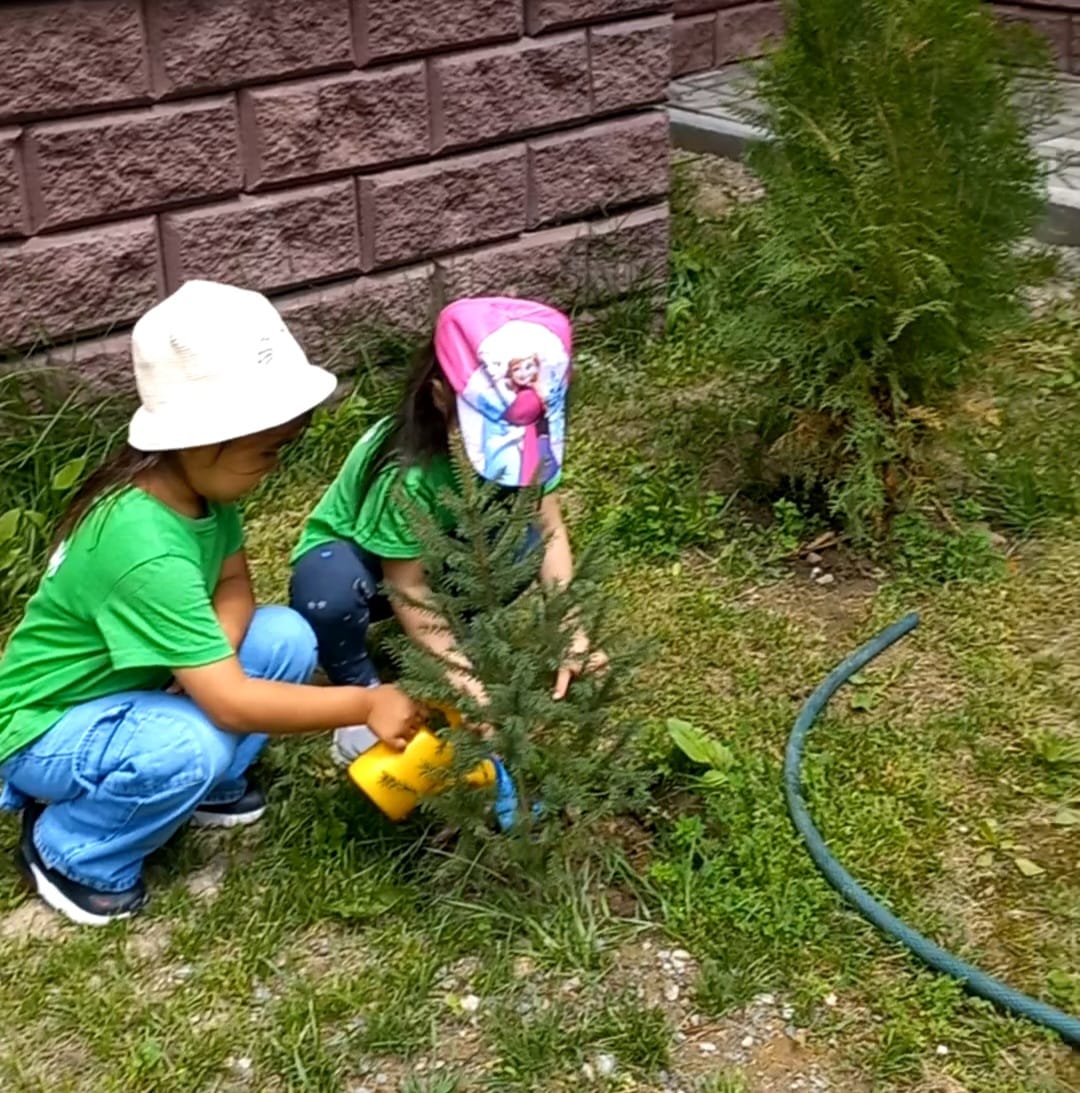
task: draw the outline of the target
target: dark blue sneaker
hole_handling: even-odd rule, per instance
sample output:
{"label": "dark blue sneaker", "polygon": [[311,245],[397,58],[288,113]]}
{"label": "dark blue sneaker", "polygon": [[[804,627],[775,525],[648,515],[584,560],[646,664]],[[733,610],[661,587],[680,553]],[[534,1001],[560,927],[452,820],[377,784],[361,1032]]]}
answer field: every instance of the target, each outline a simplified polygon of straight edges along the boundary
{"label": "dark blue sneaker", "polygon": [[130,918],[146,904],[148,895],[141,879],[134,887],[121,892],[101,891],[76,882],[46,865],[34,845],[33,834],[36,823],[45,806],[34,801],[23,810],[21,837],[15,853],[16,865],[32,890],[51,908],[77,924],[99,926],[118,920]]}
{"label": "dark blue sneaker", "polygon": [[192,826],[227,828],[250,825],[258,821],[266,811],[267,799],[262,789],[256,785],[250,784],[247,790],[240,799],[224,804],[215,804],[203,803],[198,806],[191,820]]}

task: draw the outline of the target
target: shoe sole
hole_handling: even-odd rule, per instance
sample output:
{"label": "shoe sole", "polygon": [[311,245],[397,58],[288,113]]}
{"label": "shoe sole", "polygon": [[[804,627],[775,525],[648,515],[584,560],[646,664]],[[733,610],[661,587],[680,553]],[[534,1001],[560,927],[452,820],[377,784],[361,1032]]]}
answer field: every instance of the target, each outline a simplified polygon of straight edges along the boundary
{"label": "shoe sole", "polygon": [[100,927],[108,925],[113,922],[133,917],[136,911],[129,911],[108,915],[96,915],[80,907],[65,896],[33,862],[28,861],[20,852],[17,856],[17,866],[27,884],[46,905],[72,922],[79,925]]}
{"label": "shoe sole", "polygon": [[252,812],[240,814],[223,814],[204,812],[196,812],[190,821],[192,826],[204,828],[221,828],[225,829],[251,825],[260,820],[266,812],[266,806]]}

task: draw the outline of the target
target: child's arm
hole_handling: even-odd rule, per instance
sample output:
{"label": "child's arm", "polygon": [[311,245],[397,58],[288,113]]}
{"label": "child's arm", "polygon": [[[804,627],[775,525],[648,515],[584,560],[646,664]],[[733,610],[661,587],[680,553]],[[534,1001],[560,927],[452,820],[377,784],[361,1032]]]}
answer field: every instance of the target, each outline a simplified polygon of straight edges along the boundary
{"label": "child's arm", "polygon": [[452,633],[440,616],[435,612],[415,605],[428,601],[430,593],[422,563],[418,560],[403,560],[383,559],[383,574],[390,587],[400,595],[392,598],[394,612],[410,639],[428,650],[437,657],[457,667],[447,673],[450,683],[456,688],[469,695],[481,705],[487,705],[488,697],[482,684],[472,673],[472,666],[468,659],[457,647]]}
{"label": "child's arm", "polygon": [[549,493],[542,498],[539,511],[540,529],[546,544],[540,574],[542,582],[564,586],[570,583],[573,573],[573,556],[568,534],[562,513],[561,505],[557,493]]}
{"label": "child's arm", "polygon": [[174,675],[183,690],[219,729],[236,733],[267,732],[273,734],[291,734],[332,730],[348,725],[366,723],[378,738],[402,750],[419,725],[421,711],[414,702],[393,686],[370,688],[352,686],[320,687],[257,679],[246,675],[235,656],[201,667],[176,669]]}
{"label": "child's arm", "polygon": [[[541,566],[541,581],[565,587],[573,577],[573,555],[559,499],[556,493],[550,493],[542,499],[539,512],[541,528],[546,543],[544,556]],[[573,679],[587,671],[603,671],[609,660],[601,650],[590,650],[589,636],[579,627],[575,633],[567,661],[559,670],[553,694],[557,700],[565,697]]]}
{"label": "child's arm", "polygon": [[255,600],[245,553],[241,550],[225,559],[212,600],[215,614],[227,639],[234,650],[238,650],[246,636],[255,611]]}

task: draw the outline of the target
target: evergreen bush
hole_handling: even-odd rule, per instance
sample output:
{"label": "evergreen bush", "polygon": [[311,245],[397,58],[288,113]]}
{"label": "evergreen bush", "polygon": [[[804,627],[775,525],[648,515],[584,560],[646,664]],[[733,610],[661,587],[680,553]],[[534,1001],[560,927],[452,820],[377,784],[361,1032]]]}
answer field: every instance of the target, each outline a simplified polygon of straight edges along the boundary
{"label": "evergreen bush", "polygon": [[760,112],[755,118],[774,138],[750,151],[749,163],[764,184],[765,197],[738,213],[732,244],[724,259],[717,334],[752,413],[761,458],[784,478],[824,497],[829,508],[858,538],[877,538],[911,493],[920,437],[938,425],[949,394],[973,372],[977,349],[1015,313],[1026,266],[1016,245],[1043,211],[1043,171],[1029,140],[1030,128],[1053,104],[1047,49],[1027,29],[999,24],[980,0],[799,0],[788,5],[786,37],[758,69]]}

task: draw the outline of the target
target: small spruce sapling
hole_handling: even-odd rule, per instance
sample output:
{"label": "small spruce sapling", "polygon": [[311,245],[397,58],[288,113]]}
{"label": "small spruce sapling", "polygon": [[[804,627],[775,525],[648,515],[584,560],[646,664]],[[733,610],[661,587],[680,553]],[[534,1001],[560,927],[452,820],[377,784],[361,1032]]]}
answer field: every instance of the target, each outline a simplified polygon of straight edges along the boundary
{"label": "small spruce sapling", "polygon": [[[635,726],[616,717],[614,703],[641,660],[639,643],[617,626],[603,582],[604,566],[595,551],[580,556],[572,581],[562,588],[539,579],[544,545],[537,532],[538,488],[507,490],[478,478],[458,444],[453,455],[458,490],[443,493],[438,518],[414,509],[413,525],[421,547],[431,597],[423,605],[435,626],[447,628],[489,697],[486,707],[447,678],[454,665],[410,640],[398,646],[403,686],[418,699],[459,712],[467,727],[443,722],[437,732],[453,746],[453,762],[441,775],[441,791],[426,798],[421,806],[436,819],[460,831],[459,850],[469,858],[483,852],[494,865],[541,865],[569,831],[587,832],[597,820],[632,807],[642,799],[644,780],[631,750]],[[488,757],[498,757],[510,773],[517,789],[517,810],[509,833],[497,835],[490,816],[494,791],[469,788],[463,777]],[[557,672],[571,657],[574,637],[580,630],[589,636],[592,649],[603,649],[610,659],[605,672],[581,674],[562,701],[552,696]],[[484,738],[468,726],[489,725],[491,732]]]}

